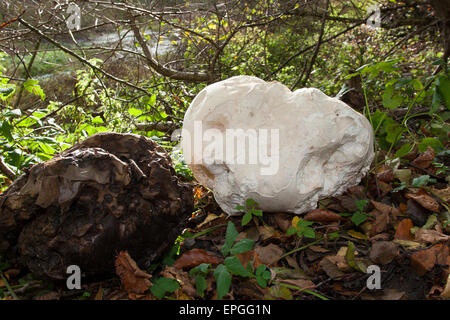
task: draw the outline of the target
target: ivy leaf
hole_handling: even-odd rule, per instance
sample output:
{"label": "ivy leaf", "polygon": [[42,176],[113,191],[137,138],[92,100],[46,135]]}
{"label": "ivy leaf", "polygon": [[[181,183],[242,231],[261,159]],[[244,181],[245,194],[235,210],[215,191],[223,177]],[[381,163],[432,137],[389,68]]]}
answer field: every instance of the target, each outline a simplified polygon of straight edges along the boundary
{"label": "ivy leaf", "polygon": [[214,277],[216,281],[217,293],[217,297],[218,299],[222,299],[224,295],[226,295],[229,291],[231,283],[231,275],[227,269],[223,264],[219,264],[221,265],[218,265],[214,272]]}
{"label": "ivy leaf", "polygon": [[150,289],[151,293],[156,297],[160,299],[164,297],[167,292],[172,293],[176,290],[180,288],[180,286],[177,281],[177,280],[174,279],[161,277],[161,278],[156,279],[153,283],[152,287]]}

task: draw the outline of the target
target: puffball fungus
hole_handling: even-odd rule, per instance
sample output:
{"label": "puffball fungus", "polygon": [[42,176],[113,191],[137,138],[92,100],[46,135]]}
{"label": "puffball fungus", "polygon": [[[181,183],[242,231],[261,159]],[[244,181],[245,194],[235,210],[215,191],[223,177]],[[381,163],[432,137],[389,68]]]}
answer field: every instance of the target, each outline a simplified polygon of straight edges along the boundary
{"label": "puffball fungus", "polygon": [[212,190],[216,201],[227,214],[237,214],[236,206],[244,204],[246,199],[252,198],[258,203],[261,210],[268,212],[287,212],[299,214],[316,208],[319,199],[343,193],[346,189],[357,184],[369,169],[374,156],[372,127],[366,118],[336,98],[329,97],[316,88],[303,88],[293,92],[280,82],[266,82],[253,76],[237,76],[207,86],[195,97],[185,115],[182,133],[182,147],[185,160],[200,183]]}

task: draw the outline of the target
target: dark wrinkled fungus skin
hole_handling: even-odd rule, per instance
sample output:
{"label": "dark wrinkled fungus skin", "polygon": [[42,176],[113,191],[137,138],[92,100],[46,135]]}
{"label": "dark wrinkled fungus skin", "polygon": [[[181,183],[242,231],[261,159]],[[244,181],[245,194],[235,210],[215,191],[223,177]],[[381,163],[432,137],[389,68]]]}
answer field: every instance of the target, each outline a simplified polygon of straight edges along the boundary
{"label": "dark wrinkled fungus skin", "polygon": [[16,258],[36,275],[53,279],[67,279],[66,267],[73,264],[80,266],[83,275],[93,276],[114,273],[114,259],[120,250],[127,250],[141,268],[146,268],[172,246],[184,227],[193,210],[193,196],[191,186],[181,183],[176,176],[169,157],[163,148],[148,138],[132,134],[102,133],[90,137],[46,162],[34,165],[15,181],[0,198],[0,255]]}

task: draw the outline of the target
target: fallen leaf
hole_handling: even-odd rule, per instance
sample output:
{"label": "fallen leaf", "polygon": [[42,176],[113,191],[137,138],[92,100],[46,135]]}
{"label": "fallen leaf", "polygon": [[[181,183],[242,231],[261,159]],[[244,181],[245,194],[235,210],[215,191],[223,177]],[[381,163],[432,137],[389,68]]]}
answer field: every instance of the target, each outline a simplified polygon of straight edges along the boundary
{"label": "fallen leaf", "polygon": [[304,217],[305,220],[319,222],[330,222],[341,221],[345,219],[338,214],[328,210],[324,209],[316,209],[307,213]]}
{"label": "fallen leaf", "polygon": [[[188,300],[192,299],[197,296],[197,292],[192,282],[191,278],[187,272],[180,269],[178,269],[173,266],[166,266],[163,270],[160,275],[163,277],[176,280],[181,287],[175,291],[178,300],[179,299]],[[184,294],[181,293],[184,292]]]}
{"label": "fallen leaf", "polygon": [[372,261],[376,264],[386,265],[393,261],[394,258],[398,255],[399,251],[398,245],[390,241],[375,241],[371,247],[369,256]]}
{"label": "fallen leaf", "polygon": [[371,200],[371,204],[375,207],[375,209],[382,213],[393,214],[391,215],[398,216],[400,213],[399,209],[396,208],[383,203]]}
{"label": "fallen leaf", "polygon": [[330,250],[319,246],[313,245],[308,248],[315,252],[321,253],[325,253],[330,252]]}
{"label": "fallen leaf", "polygon": [[377,178],[378,179],[384,182],[389,183],[394,179],[393,171],[391,167],[388,165],[384,164],[379,166],[378,166],[375,171]]}
{"label": "fallen leaf", "polygon": [[440,197],[443,200],[447,202],[449,202],[450,200],[450,187],[448,187],[444,189],[437,189],[433,187],[431,189],[433,193]]}
{"label": "fallen leaf", "polygon": [[398,226],[397,227],[394,237],[395,240],[412,240],[414,239],[414,235],[412,234],[410,230],[414,227],[413,223],[411,219],[406,218],[406,219],[401,220]]}
{"label": "fallen leaf", "polygon": [[436,254],[434,249],[430,248],[431,249],[421,250],[413,253],[410,258],[412,268],[414,269],[419,276],[423,276],[428,271],[432,270],[436,262]]}
{"label": "fallen leaf", "polygon": [[264,247],[260,246],[259,246],[254,249],[263,264],[270,265],[275,262],[279,260],[280,256],[283,254],[283,250],[281,248],[274,244],[270,244]]}
{"label": "fallen leaf", "polygon": [[429,211],[420,205],[415,201],[411,199],[408,199],[407,204],[407,213],[414,223],[416,225],[421,227],[422,226],[426,223],[429,213]]}
{"label": "fallen leaf", "polygon": [[223,216],[225,215],[221,214],[220,217],[213,213],[209,213],[203,222],[197,225],[197,229],[199,229],[210,222],[214,220]]}
{"label": "fallen leaf", "polygon": [[176,261],[173,266],[178,269],[187,269],[192,268],[203,263],[212,264],[219,264],[220,262],[219,258],[214,254],[202,249],[195,248],[188,251],[182,254]]}
{"label": "fallen leaf", "polygon": [[103,300],[103,288],[100,286],[94,298],[94,300]]}
{"label": "fallen leaf", "polygon": [[149,289],[151,283],[149,280],[151,277],[151,275],[142,270],[138,267],[136,263],[130,256],[127,251],[121,251],[116,258],[115,262],[116,274],[120,277],[122,285],[124,289],[127,293],[135,293],[139,294],[144,292]]}
{"label": "fallen leaf", "polygon": [[276,225],[284,232],[282,233],[286,233],[287,229],[291,226],[292,215],[291,215],[284,213],[276,213],[268,215],[269,217],[274,223]]}
{"label": "fallen leaf", "polygon": [[406,240],[402,240],[398,239],[399,240],[393,240],[394,243],[401,245],[401,246],[412,250],[421,248],[425,247],[425,245],[421,243],[413,241]]}
{"label": "fallen leaf", "polygon": [[435,153],[434,149],[429,146],[427,146],[427,150],[419,155],[412,163],[412,164],[422,168],[424,169],[429,168],[435,157]]}
{"label": "fallen leaf", "polygon": [[372,225],[372,227],[370,230],[370,235],[371,237],[375,235],[383,232],[386,231],[387,226],[389,222],[389,215],[390,209],[389,211],[379,212],[378,210],[375,210],[370,213],[375,216],[375,220]]}
{"label": "fallen leaf", "polygon": [[243,266],[246,267],[250,261],[252,266],[255,269],[260,265],[262,264],[258,255],[254,250],[250,250],[236,255],[240,261]]}
{"label": "fallen leaf", "polygon": [[412,173],[410,169],[397,169],[395,170],[394,171],[394,177],[396,178],[401,182],[403,182],[408,185],[411,179],[411,175]]}
{"label": "fallen leaf", "polygon": [[276,278],[283,279],[309,279],[309,276],[301,269],[294,269],[283,267],[276,267],[271,269],[274,273]]}
{"label": "fallen leaf", "polygon": [[440,296],[440,298],[448,300],[450,300],[450,273],[447,278],[446,286],[445,287]]}
{"label": "fallen leaf", "polygon": [[426,193],[427,192],[422,189],[420,189],[416,192],[409,192],[404,195],[408,199],[413,199],[423,207],[431,211],[435,212],[439,212],[439,203],[432,197]]}
{"label": "fallen leaf", "polygon": [[415,233],[415,240],[421,242],[430,243],[434,243],[448,240],[450,237],[442,233],[435,230],[418,229]]}
{"label": "fallen leaf", "polygon": [[272,296],[272,299],[275,298],[277,298],[287,300],[291,300],[293,299],[291,291],[287,288],[278,284],[274,284],[276,285],[273,285],[269,288],[270,296],[268,297],[265,297],[265,299],[270,299],[271,297],[269,297]]}
{"label": "fallen leaf", "polygon": [[405,292],[394,289],[389,288],[383,290],[383,295],[381,296],[381,300],[400,300],[404,298],[405,298]]}
{"label": "fallen leaf", "polygon": [[268,225],[264,224],[257,227],[259,233],[263,241],[273,237],[278,237],[279,235],[279,233],[272,227]]}
{"label": "fallen leaf", "polygon": [[281,279],[280,282],[293,285],[299,287],[303,289],[311,289],[315,288],[315,284],[310,280],[300,279]]}
{"label": "fallen leaf", "polygon": [[329,257],[325,257],[320,261],[319,266],[328,276],[328,277],[333,278],[341,277],[345,275],[345,273],[340,270],[334,262],[330,261]]}

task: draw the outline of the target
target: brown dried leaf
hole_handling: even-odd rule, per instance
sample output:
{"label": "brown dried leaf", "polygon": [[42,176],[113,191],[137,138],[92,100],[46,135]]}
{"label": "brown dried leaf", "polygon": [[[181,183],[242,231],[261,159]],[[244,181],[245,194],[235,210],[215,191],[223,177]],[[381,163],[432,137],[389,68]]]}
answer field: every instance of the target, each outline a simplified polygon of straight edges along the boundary
{"label": "brown dried leaf", "polygon": [[120,277],[122,285],[124,289],[128,294],[133,293],[140,294],[146,291],[150,287],[151,283],[149,280],[151,277],[151,275],[142,270],[138,267],[136,263],[130,256],[127,251],[121,251],[115,260],[116,274]]}
{"label": "brown dried leaf", "polygon": [[174,268],[176,267],[165,266],[164,270],[161,272],[161,276],[177,280],[180,286],[180,289],[177,289],[175,293],[177,297],[177,299],[182,300],[188,300],[192,299],[197,296],[196,289],[195,289],[191,278],[187,272],[180,269]]}
{"label": "brown dried leaf", "polygon": [[408,218],[401,220],[398,226],[394,236],[394,239],[399,240],[413,240],[414,238],[410,230],[414,226],[412,220]]}
{"label": "brown dried leaf", "polygon": [[330,222],[341,221],[345,219],[339,215],[338,214],[328,210],[324,209],[315,209],[306,214],[304,217],[305,220],[319,222]]}
{"label": "brown dried leaf", "polygon": [[330,261],[329,257],[325,257],[320,261],[319,266],[330,278],[335,278],[340,277],[345,275],[345,273],[339,270],[339,269],[335,263],[331,261]]}
{"label": "brown dried leaf", "polygon": [[253,250],[252,250],[250,251],[249,251],[236,255],[244,267],[246,267],[249,262],[251,262],[254,269],[256,269],[261,263],[260,259],[257,253]]}
{"label": "brown dried leaf", "polygon": [[410,258],[411,262],[411,265],[416,272],[419,276],[423,276],[426,272],[432,270],[436,262],[436,253],[434,248],[433,247],[428,249],[418,251],[413,253]]}
{"label": "brown dried leaf", "polygon": [[259,246],[254,249],[254,250],[258,255],[260,259],[260,260],[263,264],[270,265],[275,262],[278,261],[279,258],[284,252],[280,247],[274,244],[270,244],[266,246],[265,247]]}
{"label": "brown dried leaf", "polygon": [[431,211],[435,212],[439,212],[439,203],[432,197],[426,193],[423,189],[419,189],[417,192],[413,193],[414,192],[409,192],[405,194],[406,198],[415,200],[418,203],[423,207]]}
{"label": "brown dried leaf", "polygon": [[180,258],[177,259],[173,266],[178,269],[188,269],[199,265],[202,263],[212,264],[216,264],[221,263],[219,259],[215,254],[205,251],[207,250],[199,249],[195,248],[186,252],[182,254]]}
{"label": "brown dried leaf", "polygon": [[379,212],[378,210],[374,210],[371,214],[375,216],[375,221],[372,225],[371,229],[370,230],[370,235],[371,237],[377,234],[381,233],[385,231],[389,222],[389,211]]}
{"label": "brown dried leaf", "polygon": [[448,240],[450,237],[442,233],[435,230],[430,230],[418,229],[415,233],[415,240],[421,242],[430,243],[434,243]]}
{"label": "brown dried leaf", "polygon": [[378,166],[375,171],[377,178],[382,181],[388,183],[392,182],[394,178],[393,171],[391,167],[388,165],[384,164],[379,166]]}
{"label": "brown dried leaf", "polygon": [[433,187],[431,189],[433,193],[434,193],[438,196],[443,200],[447,202],[449,202],[450,200],[450,187],[448,187],[444,189],[437,189]]}
{"label": "brown dried leaf", "polygon": [[280,279],[279,281],[284,283],[293,285],[299,287],[303,289],[313,289],[315,288],[315,284],[310,280],[302,279]]}
{"label": "brown dried leaf", "polygon": [[429,146],[428,146],[426,151],[420,154],[412,163],[413,164],[424,169],[428,168],[431,164],[435,157],[435,153],[434,149]]}

